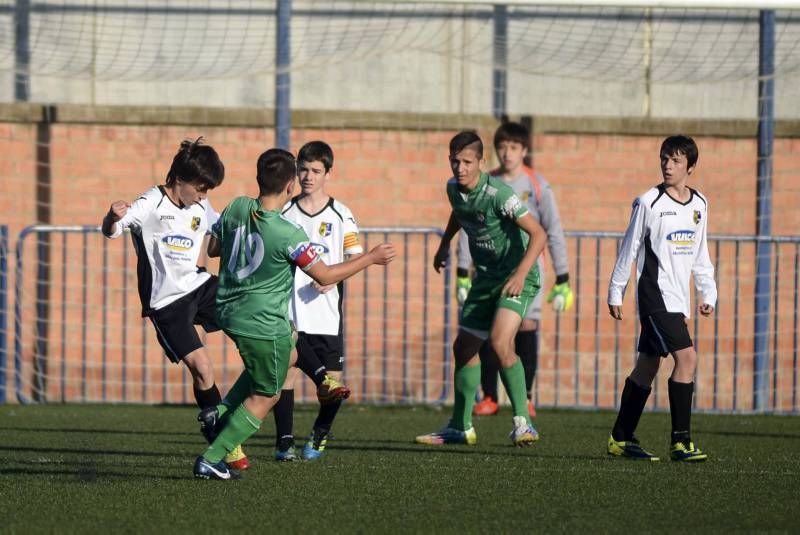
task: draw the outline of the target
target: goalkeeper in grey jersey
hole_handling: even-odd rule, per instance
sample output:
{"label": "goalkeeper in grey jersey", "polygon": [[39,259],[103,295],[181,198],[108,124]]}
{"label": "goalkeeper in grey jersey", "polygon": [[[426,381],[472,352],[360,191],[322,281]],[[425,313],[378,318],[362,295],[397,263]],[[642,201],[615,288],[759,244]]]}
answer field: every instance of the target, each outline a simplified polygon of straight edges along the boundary
{"label": "goalkeeper in grey jersey", "polygon": [[[530,149],[530,137],[528,129],[523,124],[508,122],[501,125],[495,132],[494,145],[501,166],[489,173],[493,176],[499,178],[512,188],[547,234],[547,244],[556,278],[554,286],[547,295],[547,302],[552,303],[556,312],[567,311],[573,305],[574,295],[569,284],[569,272],[566,242],[555,197],[548,183],[530,167],[524,164]],[[531,417],[536,416],[530,393],[537,369],[538,355],[538,332],[541,315],[543,293],[539,292],[527,311],[515,340],[515,347],[524,367],[528,399],[528,412]],[[496,359],[492,358],[486,347],[480,351],[482,368],[481,379],[483,399],[473,407],[475,415],[492,415],[498,412],[498,368]],[[467,243],[466,234],[462,231],[459,236],[457,274],[457,294],[459,305],[463,304],[471,286],[470,270],[472,262]],[[544,287],[544,263],[542,254],[538,259],[542,287]]]}

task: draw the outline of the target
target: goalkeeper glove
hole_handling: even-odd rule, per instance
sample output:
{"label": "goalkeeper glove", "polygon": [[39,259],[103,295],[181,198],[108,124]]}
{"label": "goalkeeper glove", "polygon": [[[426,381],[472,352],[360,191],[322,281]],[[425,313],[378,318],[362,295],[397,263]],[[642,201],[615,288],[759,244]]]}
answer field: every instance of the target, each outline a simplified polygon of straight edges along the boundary
{"label": "goalkeeper glove", "polygon": [[472,282],[470,276],[458,276],[456,280],[456,294],[458,305],[461,306],[463,305],[466,299],[471,288],[471,284]]}
{"label": "goalkeeper glove", "polygon": [[574,295],[569,285],[569,282],[564,282],[559,284],[555,284],[547,296],[547,302],[552,303],[553,309],[557,312],[566,311],[570,309],[574,301]]}

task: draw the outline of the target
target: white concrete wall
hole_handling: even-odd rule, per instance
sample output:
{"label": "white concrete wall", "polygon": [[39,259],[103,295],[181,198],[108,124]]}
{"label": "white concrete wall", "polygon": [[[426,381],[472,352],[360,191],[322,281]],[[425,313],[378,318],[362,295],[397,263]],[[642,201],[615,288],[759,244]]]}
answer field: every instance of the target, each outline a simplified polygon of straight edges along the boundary
{"label": "white concrete wall", "polygon": [[[695,11],[692,22],[654,12],[651,25],[636,13],[608,10],[564,10],[509,7],[508,113],[536,115],[709,118],[753,118],[757,116],[758,25],[752,12]],[[179,10],[165,13],[147,1],[139,10],[81,11],[33,13],[31,17],[31,101],[53,103],[246,107],[272,107],[274,102],[275,25],[270,3],[249,14],[255,4],[211,0],[203,7],[220,8],[211,15]],[[292,107],[310,109],[490,114],[491,110],[493,33],[490,7],[323,3],[295,1],[292,28]],[[776,95],[776,114],[781,119],[800,119],[800,12],[779,12]],[[13,101],[14,37],[12,16],[0,15],[0,101]],[[116,7],[137,7],[129,1]]]}

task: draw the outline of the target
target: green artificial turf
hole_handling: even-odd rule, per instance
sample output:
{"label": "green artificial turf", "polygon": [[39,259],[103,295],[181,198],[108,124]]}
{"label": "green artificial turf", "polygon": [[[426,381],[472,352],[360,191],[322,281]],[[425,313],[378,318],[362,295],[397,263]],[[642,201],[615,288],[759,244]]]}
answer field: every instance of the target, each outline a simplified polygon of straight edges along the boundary
{"label": "green artificial turf", "polygon": [[[800,417],[694,415],[694,440],[711,455],[707,463],[691,465],[668,461],[669,414],[644,414],[638,433],[644,446],[662,456],[662,463],[649,463],[607,457],[604,446],[615,415],[608,412],[558,411],[541,410],[536,422],[543,438],[531,448],[517,449],[509,443],[510,413],[476,419],[478,446],[417,446],[413,436],[438,429],[447,419],[447,411],[418,407],[343,407],[325,456],[317,462],[281,463],[273,462],[274,428],[271,416],[245,447],[253,465],[240,482],[194,481],[191,465],[204,446],[195,421],[196,410],[190,407],[111,405],[0,406],[0,528],[3,532],[136,533],[164,532],[223,533],[244,529],[253,532],[389,532],[634,531],[798,530],[800,523],[797,507],[800,490]],[[296,411],[295,434],[305,438],[316,413],[308,406]]]}

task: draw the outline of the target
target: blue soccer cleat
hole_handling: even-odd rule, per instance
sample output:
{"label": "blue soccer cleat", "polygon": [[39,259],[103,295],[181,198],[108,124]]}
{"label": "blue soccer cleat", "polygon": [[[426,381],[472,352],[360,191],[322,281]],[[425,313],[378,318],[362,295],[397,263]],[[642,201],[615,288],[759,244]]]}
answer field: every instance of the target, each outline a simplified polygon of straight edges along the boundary
{"label": "blue soccer cleat", "polygon": [[299,456],[297,454],[293,437],[283,437],[278,442],[274,455],[275,461],[284,462],[292,462],[300,460]]}
{"label": "blue soccer cleat", "polygon": [[690,441],[688,445],[684,442],[677,442],[671,445],[670,456],[671,460],[685,462],[698,462],[707,461],[708,455],[704,453]]}
{"label": "blue soccer cleat", "polygon": [[212,464],[201,456],[196,459],[193,471],[195,478],[208,480],[212,479],[217,480],[234,480],[241,479],[241,475],[238,471],[229,469],[225,462],[221,461]]}
{"label": "blue soccer cleat", "polygon": [[473,426],[464,431],[453,428],[449,425],[436,432],[418,436],[414,439],[417,444],[434,445],[457,444],[471,445],[475,445],[477,441],[477,435]]}
{"label": "blue soccer cleat", "polygon": [[318,460],[324,453],[327,441],[328,432],[323,430],[313,429],[308,441],[304,445],[302,452],[302,456],[304,460],[311,461]]}

